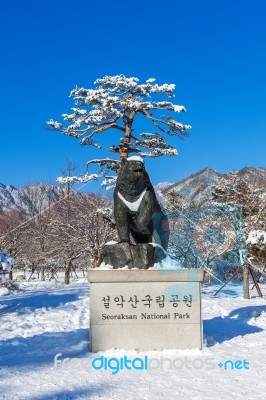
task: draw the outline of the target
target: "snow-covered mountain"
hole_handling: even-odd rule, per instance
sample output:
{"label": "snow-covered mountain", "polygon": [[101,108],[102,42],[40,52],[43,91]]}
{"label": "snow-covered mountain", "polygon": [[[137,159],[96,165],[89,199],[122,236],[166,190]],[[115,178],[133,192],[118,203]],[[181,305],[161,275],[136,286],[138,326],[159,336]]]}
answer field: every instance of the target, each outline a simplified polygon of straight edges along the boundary
{"label": "snow-covered mountain", "polygon": [[29,186],[17,189],[11,185],[5,185],[0,182],[0,211],[5,211],[14,210],[18,211],[27,212],[33,209],[44,209],[50,204],[58,200],[59,196],[59,191],[55,186],[44,184],[43,183],[33,186]]}
{"label": "snow-covered mountain", "polygon": [[[173,191],[179,194],[186,202],[190,202],[197,206],[203,205],[210,200],[212,187],[217,187],[229,181],[230,173],[226,174],[221,174],[210,168],[206,168],[174,184],[160,184],[156,186],[156,189],[159,194],[160,198],[164,198],[168,194]],[[266,168],[258,168],[246,167],[238,171],[233,172],[240,177],[247,185],[251,190],[254,185],[266,191]]]}
{"label": "snow-covered mountain", "polygon": [[[210,168],[206,168],[176,183],[163,182],[158,184],[155,188],[159,198],[162,203],[166,194],[172,191],[179,193],[185,201],[190,201],[199,206],[207,202],[211,195],[211,187],[220,185],[229,180],[229,174],[221,174]],[[0,182],[0,211],[14,210],[21,211],[28,211],[29,208],[36,207],[36,203],[42,202],[42,207],[46,208],[50,204],[58,200],[59,196],[59,189],[53,185],[41,184],[18,189],[10,185],[5,185]],[[235,172],[239,176],[246,182],[251,189],[253,185],[256,181],[256,187],[260,187],[266,189],[266,168],[257,168],[247,167]]]}

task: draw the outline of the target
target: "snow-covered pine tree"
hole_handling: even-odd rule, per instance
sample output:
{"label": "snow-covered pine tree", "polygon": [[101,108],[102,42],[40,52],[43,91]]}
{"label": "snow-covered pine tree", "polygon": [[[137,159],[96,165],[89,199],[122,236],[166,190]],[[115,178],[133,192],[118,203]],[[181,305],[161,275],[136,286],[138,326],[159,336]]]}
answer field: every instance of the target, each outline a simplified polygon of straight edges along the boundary
{"label": "snow-covered pine tree", "polygon": [[[65,125],[52,119],[47,122],[49,127],[69,136],[79,139],[81,145],[87,145],[102,149],[102,145],[95,138],[102,132],[109,131],[122,133],[118,146],[114,145],[108,150],[119,154],[120,158],[127,158],[130,153],[135,153],[142,157],[156,157],[164,155],[173,156],[177,155],[177,150],[171,145],[166,142],[166,135],[183,137],[188,135],[189,125],[185,125],[174,119],[173,114],[186,111],[184,106],[176,105],[169,101],[161,101],[161,95],[173,99],[175,84],[166,84],[158,85],[155,79],[149,79],[143,84],[139,84],[139,79],[134,77],[127,78],[123,75],[101,77],[95,81],[96,89],[74,88],[69,95],[74,98],[74,106],[71,114],[62,114]],[[119,159],[106,158],[88,161],[86,172],[81,176],[64,177],[57,180],[61,183],[72,182],[85,182],[104,177],[110,182],[116,177],[106,177],[110,170],[117,172],[120,166]],[[156,128],[155,132],[138,132],[132,127],[138,116],[143,116],[152,122],[153,128]],[[89,164],[98,164],[100,168],[97,174],[89,174],[88,170]],[[164,111],[165,115],[157,115]]]}

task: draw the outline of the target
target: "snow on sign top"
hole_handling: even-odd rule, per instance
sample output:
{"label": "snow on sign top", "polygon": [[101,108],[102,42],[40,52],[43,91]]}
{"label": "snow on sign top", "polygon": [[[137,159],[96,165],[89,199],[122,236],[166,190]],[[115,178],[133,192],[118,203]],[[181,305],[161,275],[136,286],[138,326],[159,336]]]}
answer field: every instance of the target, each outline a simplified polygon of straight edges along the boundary
{"label": "snow on sign top", "polygon": [[138,156],[130,156],[132,157],[128,157],[127,160],[128,161],[138,161],[143,163],[144,165],[144,161],[142,157]]}

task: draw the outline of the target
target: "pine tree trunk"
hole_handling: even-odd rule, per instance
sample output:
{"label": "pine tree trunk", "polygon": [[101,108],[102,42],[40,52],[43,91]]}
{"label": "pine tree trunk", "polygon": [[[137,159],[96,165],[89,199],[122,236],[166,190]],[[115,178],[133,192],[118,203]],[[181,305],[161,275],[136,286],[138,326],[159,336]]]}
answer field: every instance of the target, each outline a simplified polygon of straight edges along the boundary
{"label": "pine tree trunk", "polygon": [[92,264],[93,264],[93,268],[98,268],[101,264],[103,261],[103,256],[101,251],[96,254],[94,256]]}
{"label": "pine tree trunk", "polygon": [[244,299],[250,299],[249,286],[249,269],[248,265],[244,265],[243,270],[243,289]]}
{"label": "pine tree trunk", "polygon": [[72,264],[70,260],[66,265],[65,272],[65,277],[64,282],[65,284],[69,284],[70,282],[70,275]]}
{"label": "pine tree trunk", "polygon": [[45,281],[44,266],[45,265],[41,265],[41,271],[40,269],[41,276],[40,280],[41,278],[41,281]]}

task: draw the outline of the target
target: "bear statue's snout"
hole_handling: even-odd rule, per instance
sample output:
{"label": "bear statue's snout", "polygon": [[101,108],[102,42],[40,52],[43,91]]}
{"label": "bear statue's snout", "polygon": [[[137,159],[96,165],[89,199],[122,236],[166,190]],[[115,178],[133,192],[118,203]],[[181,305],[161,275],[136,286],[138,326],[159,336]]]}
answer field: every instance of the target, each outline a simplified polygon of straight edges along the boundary
{"label": "bear statue's snout", "polygon": [[141,173],[145,172],[144,171],[143,167],[143,163],[139,162],[134,166],[134,172]]}

